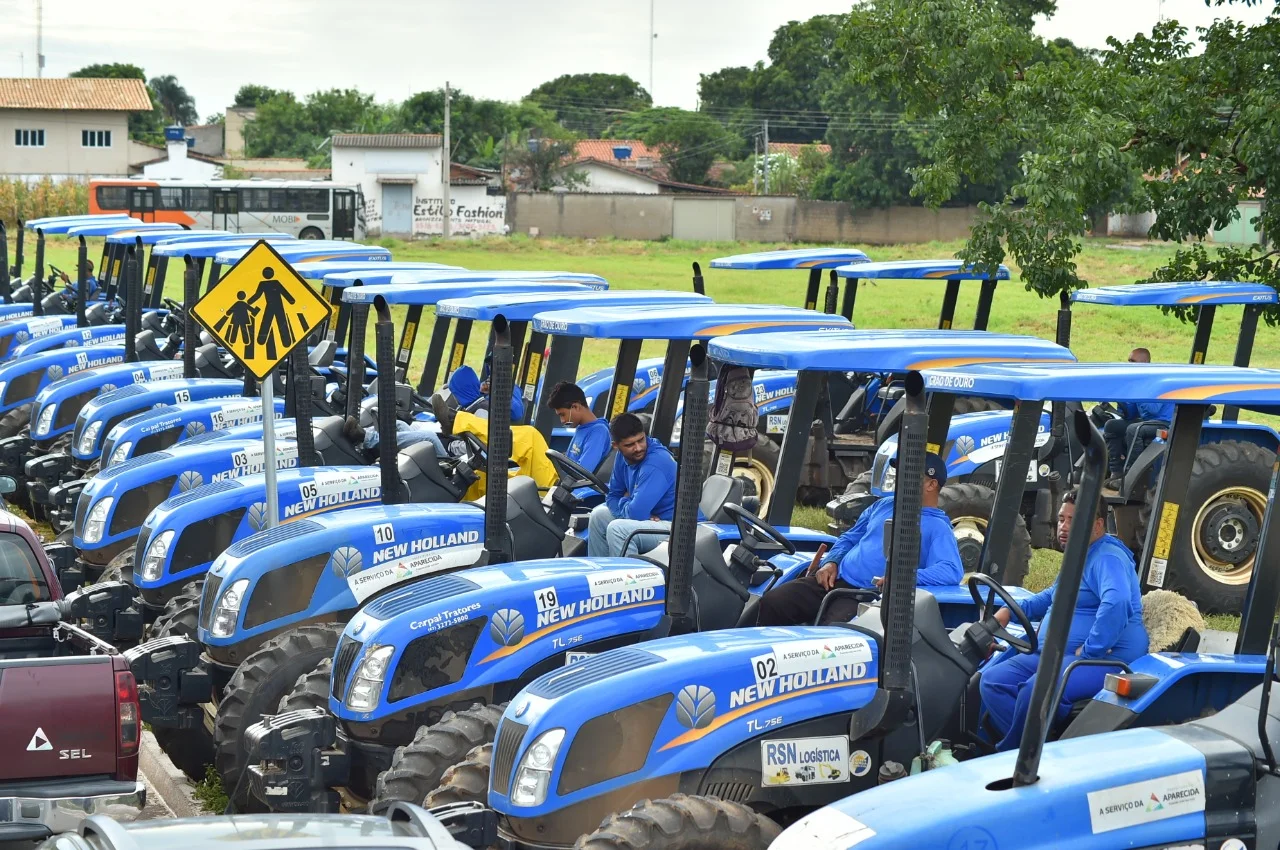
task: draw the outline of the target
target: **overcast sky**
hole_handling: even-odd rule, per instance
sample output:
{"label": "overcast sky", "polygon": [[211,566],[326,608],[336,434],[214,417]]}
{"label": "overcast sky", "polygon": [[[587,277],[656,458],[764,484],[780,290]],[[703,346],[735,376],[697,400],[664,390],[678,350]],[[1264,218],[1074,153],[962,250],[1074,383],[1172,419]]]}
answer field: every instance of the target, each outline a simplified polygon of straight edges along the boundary
{"label": "overcast sky", "polygon": [[[450,83],[473,95],[514,101],[544,81],[569,72],[625,72],[649,87],[649,4],[574,0],[220,0],[212,5],[172,0],[44,0],[45,76],[62,76],[89,63],[121,61],[141,65],[149,76],[174,73],[194,97],[202,118],[226,108],[240,84],[255,83],[306,93],[330,87],[356,87],[386,102]],[[773,31],[786,21],[850,9],[850,0],[655,0],[654,96],[659,105],[696,106],[698,74],[761,60]],[[1058,15],[1037,27],[1044,36],[1066,36],[1082,46],[1103,47],[1108,36],[1126,37],[1151,28],[1158,18],[1161,0],[1060,0]],[[35,0],[0,0],[4,36],[0,41],[0,76],[35,75]],[[1163,0],[1163,13],[1193,27],[1227,14],[1249,22],[1261,21],[1271,6],[1207,8],[1202,0]],[[539,9],[554,7],[554,16]]]}

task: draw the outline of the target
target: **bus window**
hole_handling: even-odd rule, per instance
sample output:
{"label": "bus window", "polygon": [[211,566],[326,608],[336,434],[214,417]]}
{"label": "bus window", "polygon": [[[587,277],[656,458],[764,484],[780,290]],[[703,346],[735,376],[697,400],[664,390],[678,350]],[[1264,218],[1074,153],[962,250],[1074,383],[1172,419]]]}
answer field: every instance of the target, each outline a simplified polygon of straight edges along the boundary
{"label": "bus window", "polygon": [[128,209],[128,186],[98,186],[97,191],[97,206],[104,211],[122,211]]}
{"label": "bus window", "polygon": [[240,210],[247,211],[265,212],[271,210],[270,199],[270,189],[245,188],[241,189]]}
{"label": "bus window", "polygon": [[186,209],[192,211],[200,211],[207,212],[212,210],[212,205],[211,192],[209,188],[202,187],[186,189],[187,193]]}
{"label": "bus window", "polygon": [[161,187],[159,191],[159,208],[169,210],[180,210],[184,209],[184,190],[180,188],[166,187]]}
{"label": "bus window", "polygon": [[329,213],[329,191],[322,189],[303,189],[297,190],[299,197],[299,210],[310,213]]}

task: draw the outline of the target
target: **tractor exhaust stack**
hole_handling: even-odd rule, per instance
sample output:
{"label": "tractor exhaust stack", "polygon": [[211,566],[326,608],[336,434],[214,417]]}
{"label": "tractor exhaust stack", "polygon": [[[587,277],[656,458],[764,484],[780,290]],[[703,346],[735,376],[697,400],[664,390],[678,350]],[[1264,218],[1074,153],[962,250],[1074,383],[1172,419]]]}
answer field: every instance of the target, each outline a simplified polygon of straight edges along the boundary
{"label": "tractor exhaust stack", "polygon": [[695,344],[690,348],[689,357],[691,365],[690,377],[685,390],[685,402],[681,424],[681,456],[677,471],[676,498],[671,526],[669,565],[666,595],[666,614],[673,621],[688,620],[692,611],[692,579],[697,518],[703,483],[704,437],[708,425],[709,365],[703,345]]}
{"label": "tractor exhaust stack", "polygon": [[184,377],[190,380],[198,377],[196,369],[196,350],[199,344],[199,334],[193,309],[199,298],[199,274],[194,260],[188,255],[184,262],[184,292],[183,297],[185,309],[184,324],[184,349],[183,353]]}
{"label": "tractor exhaust stack", "polygon": [[402,504],[407,501],[399,475],[396,451],[396,400],[394,346],[394,327],[389,306],[382,296],[377,296],[373,302],[376,314],[375,329],[375,344],[378,379],[377,383],[379,446],[379,465],[381,473],[382,501],[384,505]]}
{"label": "tractor exhaust stack", "polygon": [[923,377],[913,370],[905,380],[904,412],[900,424],[897,461],[898,467],[892,528],[892,546],[887,565],[881,612],[885,640],[881,660],[881,687],[887,691],[903,693],[911,690],[912,668],[911,652],[914,635],[914,602],[921,543],[920,526],[928,421]]}
{"label": "tractor exhaust stack", "polygon": [[78,239],[76,293],[75,306],[77,327],[84,328],[88,326],[87,314],[88,286],[88,252],[85,237],[81,236]]}
{"label": "tractor exhaust stack", "polygon": [[514,559],[513,546],[507,524],[508,464],[512,446],[511,421],[511,406],[514,383],[513,371],[514,357],[509,324],[504,316],[500,314],[493,321],[493,343],[490,382],[489,429],[485,506],[485,551],[481,562],[489,564],[509,563]]}
{"label": "tractor exhaust stack", "polygon": [[12,290],[10,274],[7,234],[3,221],[0,221],[0,296],[5,304],[12,303]]}

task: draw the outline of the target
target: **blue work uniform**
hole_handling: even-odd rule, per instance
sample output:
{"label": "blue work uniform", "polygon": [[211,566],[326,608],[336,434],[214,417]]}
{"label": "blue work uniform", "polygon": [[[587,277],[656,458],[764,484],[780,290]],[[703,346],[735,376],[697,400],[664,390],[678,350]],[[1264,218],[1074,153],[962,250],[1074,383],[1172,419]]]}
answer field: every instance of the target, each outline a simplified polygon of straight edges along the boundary
{"label": "blue work uniform", "polygon": [[[839,577],[853,587],[874,588],[873,578],[882,577],[885,572],[884,530],[886,521],[893,517],[894,497],[890,495],[879,499],[861,514],[854,526],[840,537],[824,558],[824,562],[836,562],[839,566]],[[921,544],[916,586],[958,585],[963,577],[963,568],[950,520],[944,511],[935,507],[923,507],[921,513]]]}
{"label": "blue work uniform", "polygon": [[643,459],[634,464],[621,455],[615,461],[610,479],[606,503],[614,518],[647,521],[652,517],[669,522],[673,516],[675,501],[676,461],[668,449],[655,437],[647,437],[648,449]]}
{"label": "blue work uniform", "polygon": [[[1128,663],[1147,653],[1150,644],[1142,619],[1142,602],[1135,561],[1129,549],[1115,536],[1105,535],[1090,545],[1063,661],[1063,669],[1078,658],[1092,659],[1113,658]],[[1018,747],[1029,708],[1040,653],[1022,654],[1010,648],[983,671],[980,684],[982,703],[996,729],[1005,736],[995,747],[1004,750]],[[1078,667],[1069,680],[1055,717],[1065,717],[1073,702],[1098,694],[1106,674],[1118,668]],[[1031,621],[1042,620],[1038,633],[1046,634],[1057,586],[1056,578],[1052,585],[1019,605]]]}
{"label": "blue work uniform", "polygon": [[[572,441],[566,455],[590,471],[595,472],[611,450],[611,439],[608,422],[602,418],[598,418],[593,421],[576,426]],[[575,490],[574,495],[581,501],[600,495],[590,487],[583,487]]]}
{"label": "blue work uniform", "polygon": [[[483,397],[480,378],[470,366],[462,365],[448,378],[447,385],[452,393],[458,400],[460,408],[464,409]],[[513,392],[510,406],[512,423],[518,423],[522,421],[524,412],[524,404],[520,393]]]}

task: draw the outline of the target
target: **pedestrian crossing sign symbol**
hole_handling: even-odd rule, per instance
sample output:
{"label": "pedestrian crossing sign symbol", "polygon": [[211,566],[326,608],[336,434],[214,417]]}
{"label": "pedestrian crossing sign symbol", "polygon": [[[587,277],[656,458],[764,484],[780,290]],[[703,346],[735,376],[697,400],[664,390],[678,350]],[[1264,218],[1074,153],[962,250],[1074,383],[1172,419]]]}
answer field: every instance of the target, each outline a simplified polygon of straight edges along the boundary
{"label": "pedestrian crossing sign symbol", "polygon": [[193,315],[230,354],[260,381],[267,376],[331,314],[329,304],[317,294],[266,241],[260,239],[193,307]]}

